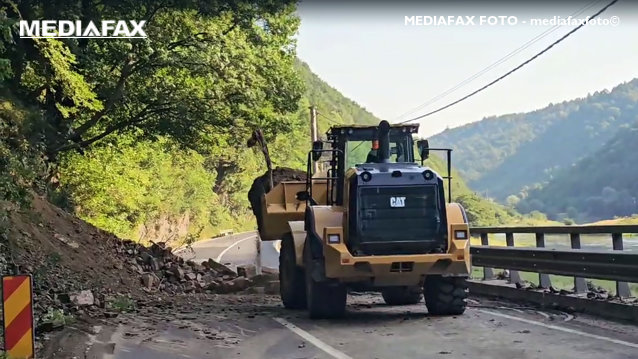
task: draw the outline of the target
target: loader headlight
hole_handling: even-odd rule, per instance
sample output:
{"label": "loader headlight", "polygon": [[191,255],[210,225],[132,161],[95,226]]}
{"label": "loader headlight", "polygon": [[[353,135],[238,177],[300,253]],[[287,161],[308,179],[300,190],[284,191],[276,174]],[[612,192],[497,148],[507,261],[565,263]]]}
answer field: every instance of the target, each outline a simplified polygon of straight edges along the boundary
{"label": "loader headlight", "polygon": [[467,240],[468,238],[467,231],[463,230],[455,230],[454,233],[454,238],[458,240]]}
{"label": "loader headlight", "polygon": [[340,235],[338,234],[329,234],[328,237],[328,243],[332,244],[336,244],[340,243]]}
{"label": "loader headlight", "polygon": [[361,177],[364,182],[366,182],[370,181],[372,176],[370,172],[369,172],[366,171],[361,174]]}
{"label": "loader headlight", "polygon": [[422,174],[425,180],[430,180],[434,178],[434,174],[433,172],[429,170],[425,170]]}

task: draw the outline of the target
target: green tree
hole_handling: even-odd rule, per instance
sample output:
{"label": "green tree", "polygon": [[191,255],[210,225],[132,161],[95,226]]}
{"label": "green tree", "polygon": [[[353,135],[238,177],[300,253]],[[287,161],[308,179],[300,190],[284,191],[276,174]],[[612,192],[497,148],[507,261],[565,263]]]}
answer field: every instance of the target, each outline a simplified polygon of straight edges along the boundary
{"label": "green tree", "polygon": [[294,70],[295,49],[293,37],[298,25],[292,2],[252,1],[209,2],[89,1],[12,1],[3,8],[9,19],[76,18],[86,21],[107,18],[126,18],[145,19],[148,39],[119,39],[115,40],[85,39],[59,41],[52,39],[19,39],[15,25],[9,27],[13,36],[5,43],[2,58],[10,60],[12,77],[8,81],[14,90],[42,108],[44,120],[33,129],[44,138],[48,157],[55,158],[59,153],[73,149],[83,150],[103,139],[113,139],[113,134],[128,134],[139,138],[154,139],[160,136],[168,137],[182,145],[203,152],[218,144],[234,146],[239,134],[258,126],[272,134],[291,131],[291,124],[283,114],[295,110],[301,93],[301,84]]}

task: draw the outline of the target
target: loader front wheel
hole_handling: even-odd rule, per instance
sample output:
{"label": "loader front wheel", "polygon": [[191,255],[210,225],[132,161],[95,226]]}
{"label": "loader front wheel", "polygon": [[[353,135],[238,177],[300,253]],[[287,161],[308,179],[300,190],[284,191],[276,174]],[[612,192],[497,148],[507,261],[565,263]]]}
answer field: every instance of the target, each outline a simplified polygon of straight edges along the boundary
{"label": "loader front wheel", "polygon": [[335,283],[327,280],[321,281],[317,281],[312,278],[312,266],[316,265],[310,256],[309,251],[305,250],[304,255],[305,276],[306,288],[307,307],[311,319],[324,319],[339,318],[345,316],[345,311],[347,295],[347,288],[342,283]]}
{"label": "loader front wheel", "polygon": [[424,291],[425,303],[430,314],[437,315],[459,315],[464,313],[467,304],[466,299],[468,295],[468,288],[465,277],[444,277],[437,275],[426,276],[424,287]]}
{"label": "loader front wheel", "polygon": [[304,270],[296,264],[295,248],[292,234],[288,233],[282,239],[279,260],[280,295],[285,308],[290,309],[305,309],[307,304],[306,297],[305,279]]}
{"label": "loader front wheel", "polygon": [[419,286],[415,287],[405,286],[400,287],[387,287],[382,290],[382,296],[386,304],[391,305],[409,305],[416,304],[421,301],[422,297],[422,291]]}

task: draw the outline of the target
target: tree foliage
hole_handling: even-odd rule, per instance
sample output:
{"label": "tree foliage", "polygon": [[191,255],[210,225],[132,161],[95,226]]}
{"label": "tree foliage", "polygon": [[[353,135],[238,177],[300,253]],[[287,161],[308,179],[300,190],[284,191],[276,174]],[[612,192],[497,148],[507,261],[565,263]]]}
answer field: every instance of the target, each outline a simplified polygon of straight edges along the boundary
{"label": "tree foliage", "polygon": [[[11,1],[3,9],[10,20],[63,19],[80,19],[85,22],[106,19],[145,19],[148,39],[67,39],[63,42],[55,39],[19,39],[15,22],[8,27],[12,37],[3,43],[4,49],[1,57],[11,63],[11,77],[7,82],[15,92],[41,108],[43,115],[42,123],[34,129],[44,140],[48,156],[53,159],[61,152],[76,149],[83,150],[102,140],[125,134],[141,139],[155,139],[161,136],[170,138],[181,145],[203,152],[215,145],[216,137],[227,135],[229,128],[239,132],[261,126],[268,133],[289,132],[291,124],[283,115],[295,109],[301,92],[301,84],[292,67],[295,57],[293,36],[298,24],[293,5],[284,1],[233,1],[220,3],[203,1],[84,1]],[[231,134],[225,140],[231,142],[238,137]]]}
{"label": "tree foliage", "polygon": [[[0,73],[3,103],[0,148],[3,158],[0,181],[8,196],[23,198],[37,178],[58,189],[52,195],[59,204],[65,202],[84,218],[119,234],[133,236],[140,226],[149,225],[159,218],[187,216],[193,224],[234,225],[236,215],[247,207],[244,197],[238,195],[259,168],[259,161],[244,148],[246,135],[260,127],[271,141],[293,134],[299,127],[297,117],[289,115],[296,111],[304,87],[295,69],[295,34],[299,23],[293,1],[158,1],[142,0],[10,1],[0,4]],[[18,33],[18,20],[78,19],[84,23],[109,19],[145,19],[148,39],[21,39]],[[17,101],[29,111],[24,117],[16,106]],[[36,170],[28,161],[40,161],[43,165]]]}
{"label": "tree foliage", "polygon": [[123,140],[116,146],[110,145],[97,147],[83,155],[73,153],[64,157],[60,179],[66,191],[72,194],[72,204],[78,215],[99,227],[110,231],[120,236],[130,238],[138,237],[136,232],[143,226],[160,221],[166,214],[170,214],[173,220],[187,216],[189,225],[195,227],[206,226],[209,221],[225,216],[225,208],[219,202],[219,198],[212,190],[214,179],[213,173],[206,170],[204,157],[192,151],[179,151],[165,141],[151,143]]}
{"label": "tree foliage", "polygon": [[[190,233],[196,233],[203,227],[203,235],[215,234],[224,229],[252,229],[255,224],[245,195],[254,178],[265,171],[263,156],[259,152],[243,147],[248,135],[229,128],[229,133],[212,137],[213,143],[204,155],[177,145],[168,138],[158,141],[139,140],[136,136],[122,136],[115,142],[111,141],[88,150],[83,154],[72,152],[63,155],[60,170],[61,189],[67,192],[71,201],[67,205],[83,218],[98,226],[112,231],[125,238],[144,239],[145,229],[168,222],[176,224],[188,217]],[[379,122],[367,112],[319,79],[305,64],[297,61],[293,67],[299,77],[308,80],[302,97],[298,102],[298,110],[284,115],[291,126],[289,132],[270,133],[269,147],[274,165],[305,169],[307,152],[310,148],[309,105],[316,105],[321,112],[330,109],[330,120],[319,116],[319,128],[326,131],[333,121],[344,123],[361,123],[352,114],[368,114],[368,122]]]}
{"label": "tree foliage", "polygon": [[[452,185],[452,200],[461,204],[465,210],[469,221],[472,226],[491,226],[540,223],[545,223],[548,219],[541,214],[541,217],[532,215],[523,216],[514,209],[489,200],[472,191],[466,184],[458,171],[453,169],[451,174],[453,178]],[[446,163],[436,155],[427,159],[424,164],[430,167],[441,176],[447,176]],[[447,182],[445,180],[446,192],[448,191]]]}
{"label": "tree foliage", "polygon": [[582,159],[573,166],[566,168],[555,175],[553,179],[544,185],[529,191],[526,198],[518,204],[518,208],[525,211],[534,210],[539,210],[547,213],[550,217],[562,220],[573,219],[579,222],[593,221],[621,216],[630,216],[638,212],[638,159],[635,155],[638,151],[638,122],[634,122],[631,126],[621,128],[614,137],[593,154]]}
{"label": "tree foliage", "polygon": [[2,99],[0,103],[0,206],[3,201],[15,202],[25,206],[29,201],[29,192],[34,186],[39,187],[43,182],[38,180],[46,175],[46,166],[40,155],[37,147],[33,147],[22,134],[25,127],[33,115],[29,108],[22,107],[18,101],[10,101]]}

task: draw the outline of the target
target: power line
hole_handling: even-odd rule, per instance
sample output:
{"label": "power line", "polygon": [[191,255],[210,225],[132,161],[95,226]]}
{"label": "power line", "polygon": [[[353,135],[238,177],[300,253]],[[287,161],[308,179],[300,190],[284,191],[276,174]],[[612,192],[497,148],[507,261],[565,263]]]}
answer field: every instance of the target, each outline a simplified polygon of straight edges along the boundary
{"label": "power line", "polygon": [[317,111],[317,114],[325,119],[330,122],[334,124],[340,125],[343,123],[337,122],[337,121],[330,118],[322,114],[321,112]]}
{"label": "power line", "polygon": [[[510,52],[495,62],[478,72],[445,91],[435,96],[418,106],[396,117],[398,119],[422,109],[427,106],[438,101],[443,98],[470,83],[487,72],[508,60],[519,53],[523,51],[558,29],[563,26],[557,24],[541,33],[528,41],[516,49]],[[570,15],[572,17],[579,15],[601,1],[599,0],[594,0],[589,3]]]}
{"label": "power line", "polygon": [[[398,124],[402,124],[423,118],[434,114],[446,109],[463,101],[475,95],[500,81],[531,62],[549,50],[586,25],[587,23],[583,22],[560,38],[538,53],[529,59],[503,75],[484,86],[465,96],[448,104],[437,109],[411,119],[399,122]],[[597,17],[618,1],[619,0],[614,0],[608,4],[596,13],[589,17],[590,21]]]}

